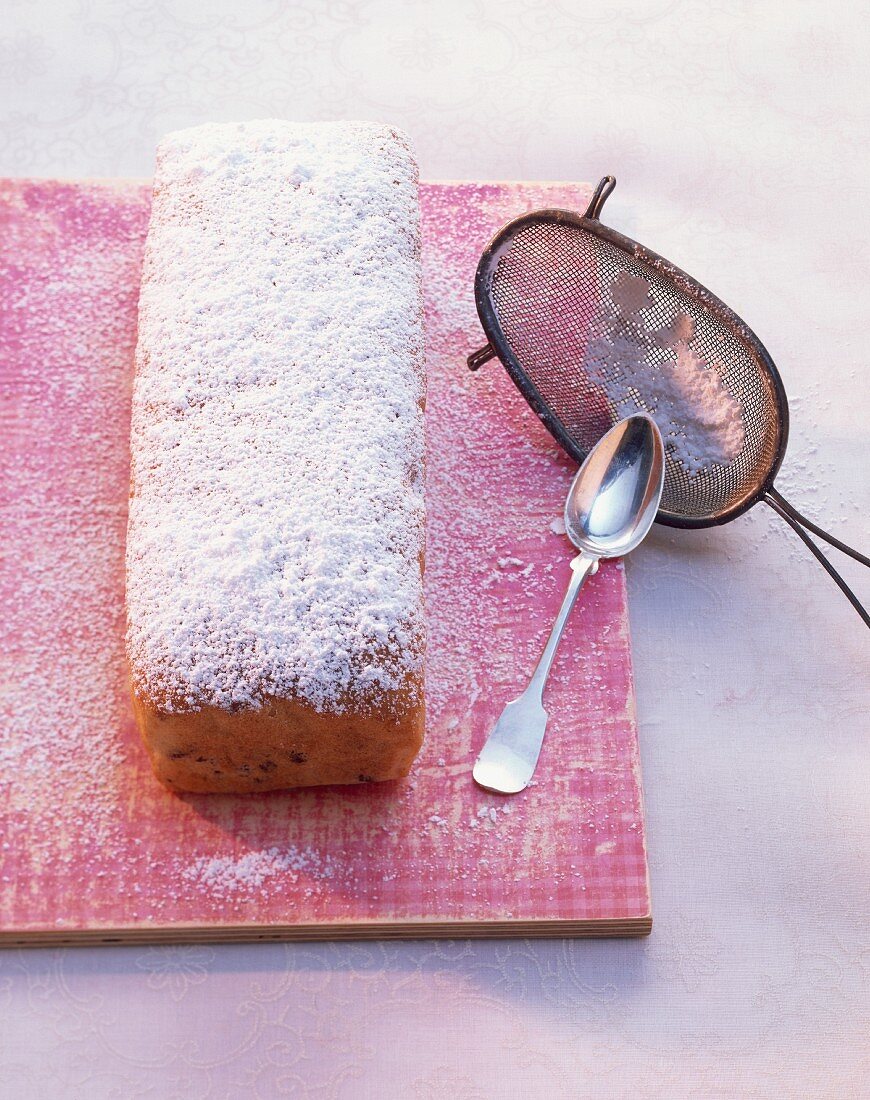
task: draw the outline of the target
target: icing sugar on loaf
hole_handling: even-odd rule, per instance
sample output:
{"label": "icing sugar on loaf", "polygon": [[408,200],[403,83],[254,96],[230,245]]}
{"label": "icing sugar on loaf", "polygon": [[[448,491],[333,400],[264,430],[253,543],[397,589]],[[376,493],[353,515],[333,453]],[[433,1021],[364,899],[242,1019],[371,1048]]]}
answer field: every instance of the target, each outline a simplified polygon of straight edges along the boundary
{"label": "icing sugar on loaf", "polygon": [[133,469],[127,559],[128,648],[136,693],[162,700],[167,712],[257,707],[271,696],[297,698],[323,714],[357,709],[422,679],[423,429],[424,374],[416,165],[402,134],[372,123],[299,124],[265,121],[200,127],[168,135],[159,148],[140,306],[132,433]]}

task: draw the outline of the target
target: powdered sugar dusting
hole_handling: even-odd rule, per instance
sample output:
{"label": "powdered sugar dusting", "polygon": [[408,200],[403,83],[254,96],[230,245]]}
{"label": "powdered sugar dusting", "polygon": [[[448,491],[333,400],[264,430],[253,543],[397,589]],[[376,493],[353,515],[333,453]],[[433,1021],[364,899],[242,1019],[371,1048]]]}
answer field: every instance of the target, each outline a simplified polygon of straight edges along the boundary
{"label": "powdered sugar dusting", "polygon": [[723,379],[721,365],[706,361],[694,345],[694,323],[686,313],[678,312],[664,328],[649,328],[643,315],[652,305],[649,280],[622,271],[609,286],[613,309],[602,318],[587,347],[586,368],[591,379],[599,384],[622,418],[642,409],[650,412],[658,424],[668,449],[691,477],[712,464],[727,465],[736,459],[745,442],[745,427],[740,403],[730,392]]}
{"label": "powdered sugar dusting", "polygon": [[233,895],[255,892],[268,885],[269,881],[279,877],[284,885],[298,882],[301,873],[318,880],[332,878],[335,873],[335,862],[330,856],[323,856],[311,847],[301,848],[290,846],[283,849],[276,846],[267,849],[251,851],[238,856],[201,857],[181,869],[182,877],[194,884],[207,889],[214,897],[225,898]]}
{"label": "powdered sugar dusting", "polygon": [[128,546],[128,643],[136,690],[176,710],[257,705],[270,695],[300,697],[319,710],[335,712],[380,701],[390,690],[412,689],[422,664],[423,421],[422,326],[416,167],[404,138],[386,127],[368,123],[295,124],[267,121],[234,125],[208,125],[170,135],[160,146],[141,297],[132,436],[133,479]]}

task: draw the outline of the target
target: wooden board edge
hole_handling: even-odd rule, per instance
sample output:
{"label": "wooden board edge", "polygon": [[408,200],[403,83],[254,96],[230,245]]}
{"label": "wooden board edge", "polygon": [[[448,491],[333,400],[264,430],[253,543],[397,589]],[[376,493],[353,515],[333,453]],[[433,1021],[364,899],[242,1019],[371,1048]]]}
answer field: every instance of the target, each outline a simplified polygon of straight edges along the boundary
{"label": "wooden board edge", "polygon": [[472,922],[452,921],[376,923],[365,925],[344,925],[340,924],[255,926],[231,925],[216,927],[183,925],[161,928],[78,929],[73,931],[43,929],[23,931],[0,931],[0,948],[126,945],[187,944],[243,944],[263,942],[308,942],[350,940],[393,940],[469,938],[607,938],[648,936],[652,929],[652,916],[604,920],[484,921]]}

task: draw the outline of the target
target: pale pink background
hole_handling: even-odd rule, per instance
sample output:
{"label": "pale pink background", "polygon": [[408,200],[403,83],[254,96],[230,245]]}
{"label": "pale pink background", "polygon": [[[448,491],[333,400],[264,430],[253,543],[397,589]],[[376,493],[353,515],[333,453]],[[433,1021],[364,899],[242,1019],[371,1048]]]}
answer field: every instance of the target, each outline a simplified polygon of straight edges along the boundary
{"label": "pale pink background", "polygon": [[[6,953],[0,962],[0,1041],[4,1088],[16,1097],[408,1097],[779,1098],[864,1096],[868,1076],[867,867],[870,791],[866,641],[858,620],[786,530],[759,511],[722,530],[690,535],[661,531],[628,563],[656,928],[647,942],[479,943]],[[319,3],[65,0],[26,5],[9,0],[0,30],[0,174],[149,175],[155,136],[169,127],[207,119],[263,116],[389,118],[412,132],[426,178],[587,178],[612,170],[620,180],[607,220],[682,264],[746,317],[775,356],[792,399],[792,438],[780,485],[805,509],[867,546],[866,420],[867,92],[867,18],[862,4],[813,0],[791,5],[625,0],[604,4],[519,0],[467,4]],[[866,576],[845,567],[866,594]]]}

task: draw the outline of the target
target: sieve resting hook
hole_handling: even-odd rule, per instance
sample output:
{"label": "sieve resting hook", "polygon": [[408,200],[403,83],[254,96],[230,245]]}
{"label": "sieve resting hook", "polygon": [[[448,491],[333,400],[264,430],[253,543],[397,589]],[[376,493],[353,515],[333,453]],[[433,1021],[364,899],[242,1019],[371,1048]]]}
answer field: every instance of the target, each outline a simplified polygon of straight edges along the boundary
{"label": "sieve resting hook", "polygon": [[469,370],[476,371],[487,362],[496,357],[495,351],[490,343],[487,343],[474,352],[467,356],[466,362]]}
{"label": "sieve resting hook", "polygon": [[[584,219],[598,220],[604,204],[615,188],[617,179],[612,175],[606,175],[599,182],[594,191],[584,215]],[[469,370],[476,371],[486,363],[496,357],[496,353],[491,344],[487,343],[467,356],[466,362]]]}
{"label": "sieve resting hook", "polygon": [[594,192],[583,217],[587,219],[598,220],[602,209],[605,202],[615,188],[616,184],[616,178],[611,175],[607,175],[600,180]]}

